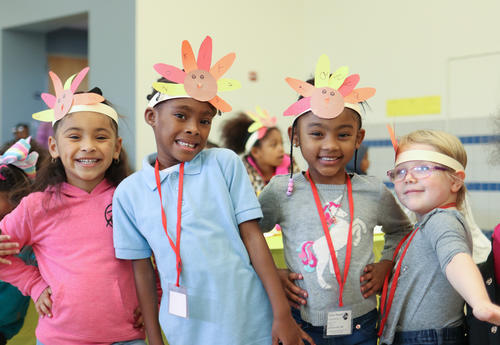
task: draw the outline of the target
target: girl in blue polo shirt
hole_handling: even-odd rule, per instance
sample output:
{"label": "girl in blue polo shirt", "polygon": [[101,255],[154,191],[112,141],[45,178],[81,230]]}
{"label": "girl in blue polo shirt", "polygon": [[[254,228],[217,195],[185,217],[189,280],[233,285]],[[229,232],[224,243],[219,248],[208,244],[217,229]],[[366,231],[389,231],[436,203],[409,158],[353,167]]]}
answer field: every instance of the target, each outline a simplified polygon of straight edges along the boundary
{"label": "girl in blue polo shirt", "polygon": [[[154,68],[167,79],[153,84],[154,92],[145,111],[145,120],[153,128],[158,152],[146,157],[141,170],[123,181],[116,191],[113,202],[114,242],[117,258],[133,260],[136,285],[150,345],[163,344],[160,329],[160,324],[170,344],[272,344],[279,340],[284,344],[302,344],[300,330],[292,318],[271,256],[257,222],[263,215],[241,160],[232,151],[224,149],[203,149],[206,145],[213,118],[218,111],[227,112],[232,108],[217,95],[218,91],[232,90],[241,87],[238,81],[220,78],[230,67],[235,57],[234,53],[228,54],[211,67],[212,40],[208,36],[203,42],[196,60],[189,42],[184,41],[182,47],[183,71],[171,65],[157,64]],[[163,296],[159,310],[156,296],[154,275],[150,258],[154,254],[160,275]]]}

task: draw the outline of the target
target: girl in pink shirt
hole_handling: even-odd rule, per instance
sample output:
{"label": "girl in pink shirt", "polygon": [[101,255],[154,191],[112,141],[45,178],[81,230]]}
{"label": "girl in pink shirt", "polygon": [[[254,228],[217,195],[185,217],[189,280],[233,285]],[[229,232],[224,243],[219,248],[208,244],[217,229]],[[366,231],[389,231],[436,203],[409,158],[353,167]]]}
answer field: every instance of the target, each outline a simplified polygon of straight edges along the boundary
{"label": "girl in pink shirt", "polygon": [[51,109],[33,114],[34,119],[53,122],[54,136],[49,137],[48,144],[52,162],[40,172],[34,185],[35,192],[22,199],[19,205],[0,222],[0,229],[21,247],[32,244],[39,267],[28,266],[16,257],[7,257],[12,263],[0,268],[0,278],[18,287],[23,294],[31,296],[40,315],[36,332],[37,344],[53,345],[144,344],[144,334],[130,261],[116,259],[114,255],[111,206],[113,193],[119,182],[129,174],[127,161],[118,132],[118,114],[105,100],[97,88],[85,93],[74,93],[87,72],[87,68],[68,80],[64,86],[56,75],[50,72],[56,95],[42,94],[43,99]]}

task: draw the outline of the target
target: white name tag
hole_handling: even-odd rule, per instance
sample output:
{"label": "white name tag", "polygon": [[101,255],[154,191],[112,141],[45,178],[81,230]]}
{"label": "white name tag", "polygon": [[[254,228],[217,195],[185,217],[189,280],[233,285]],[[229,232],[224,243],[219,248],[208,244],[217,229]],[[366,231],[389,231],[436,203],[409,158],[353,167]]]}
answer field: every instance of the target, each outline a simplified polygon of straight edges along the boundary
{"label": "white name tag", "polygon": [[185,288],[180,286],[178,287],[173,284],[169,284],[168,289],[168,295],[169,299],[168,308],[169,313],[183,318],[188,318],[187,292]]}
{"label": "white name tag", "polygon": [[348,309],[339,309],[328,313],[328,317],[324,335],[325,337],[340,336],[348,335],[352,334],[352,310]]}

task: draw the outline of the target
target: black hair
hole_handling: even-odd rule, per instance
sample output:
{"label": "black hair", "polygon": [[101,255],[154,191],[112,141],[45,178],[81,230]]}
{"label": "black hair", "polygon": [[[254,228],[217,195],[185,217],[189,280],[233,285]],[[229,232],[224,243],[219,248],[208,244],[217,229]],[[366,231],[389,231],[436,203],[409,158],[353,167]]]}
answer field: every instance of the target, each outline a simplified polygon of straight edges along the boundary
{"label": "black hair", "polygon": [[[11,164],[9,164],[0,168],[0,173],[4,179],[0,179],[0,192],[6,192],[8,201],[13,207],[17,206],[22,198],[30,193],[32,189],[32,182],[24,172],[23,170]],[[39,171],[48,161],[48,151],[32,139],[30,143],[30,152],[37,152],[39,156],[36,163],[36,171]],[[17,142],[17,140],[13,140],[4,144],[0,149],[0,154],[4,153],[13,145]]]}
{"label": "black hair", "polygon": [[[248,132],[248,128],[251,126],[254,121],[247,115],[244,113],[239,113],[236,117],[229,119],[225,121],[223,126],[221,135],[223,142],[224,147],[233,150],[235,153],[240,154],[245,153],[245,145],[249,138],[253,134]],[[253,147],[260,147],[264,139],[274,130],[280,130],[276,127],[271,127],[267,130],[265,135],[254,143]]]}
{"label": "black hair", "polygon": [[[44,167],[40,171],[35,181],[34,187],[34,191],[43,191],[49,186],[56,186],[68,180],[67,178],[64,167],[59,156],[58,158],[52,160]],[[113,186],[117,186],[123,179],[130,175],[131,171],[128,160],[128,157],[123,147],[122,148],[118,160],[113,162],[108,168],[105,173],[105,177]],[[61,124],[68,116],[72,116],[72,113],[64,116],[61,120],[55,122],[53,126],[54,132],[54,139]],[[117,137],[119,136],[118,129],[118,124],[113,119],[109,117],[109,120],[114,131]],[[102,92],[98,86],[86,92],[102,95]],[[105,99],[102,103],[112,107],[112,104]],[[84,93],[82,92],[78,92],[75,94]]]}

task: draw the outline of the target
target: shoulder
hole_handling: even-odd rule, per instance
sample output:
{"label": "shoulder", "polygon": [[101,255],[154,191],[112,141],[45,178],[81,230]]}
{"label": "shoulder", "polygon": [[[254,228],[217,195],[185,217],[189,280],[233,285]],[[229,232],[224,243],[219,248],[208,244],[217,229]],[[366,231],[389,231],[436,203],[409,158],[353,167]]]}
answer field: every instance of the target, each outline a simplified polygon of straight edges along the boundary
{"label": "shoulder", "polygon": [[465,230],[465,221],[462,214],[455,210],[439,209],[435,209],[427,214],[421,222],[421,226],[427,226],[443,228],[461,228]]}
{"label": "shoulder", "polygon": [[134,194],[135,189],[136,190],[141,189],[145,186],[141,186],[142,184],[142,170],[141,170],[132,174],[127,177],[116,187],[114,195],[115,197],[124,195],[129,194]]}
{"label": "shoulder", "polygon": [[378,177],[366,175],[359,175],[355,173],[351,175],[351,179],[353,187],[354,188],[360,189],[362,190],[366,189],[375,190],[379,190],[384,189],[385,185]]}
{"label": "shoulder", "polygon": [[223,148],[209,148],[211,149],[206,149],[201,152],[200,153],[202,159],[207,162],[214,161],[214,160],[218,162],[224,163],[225,162],[240,161],[240,159],[238,155],[233,151],[229,149]]}

